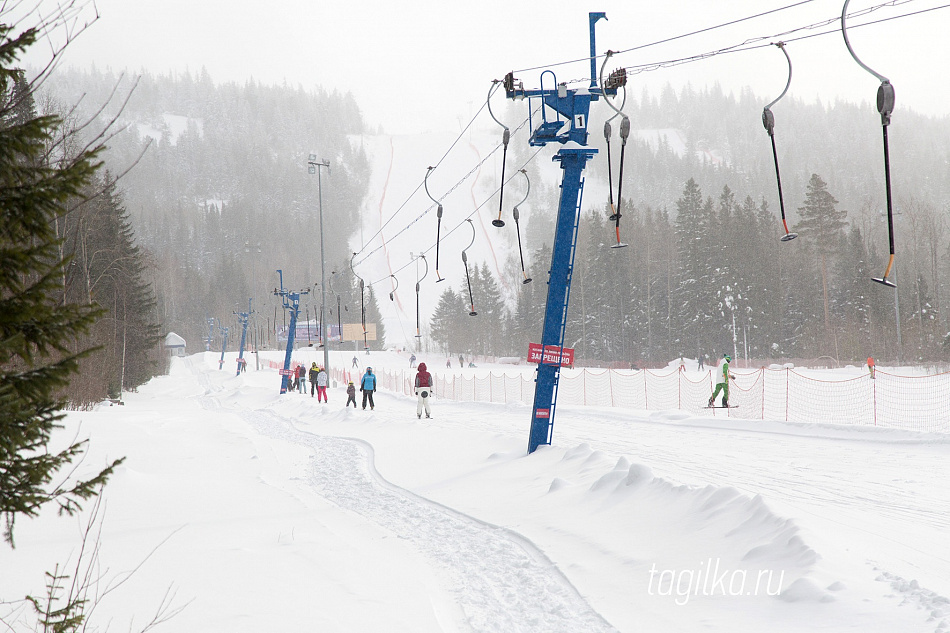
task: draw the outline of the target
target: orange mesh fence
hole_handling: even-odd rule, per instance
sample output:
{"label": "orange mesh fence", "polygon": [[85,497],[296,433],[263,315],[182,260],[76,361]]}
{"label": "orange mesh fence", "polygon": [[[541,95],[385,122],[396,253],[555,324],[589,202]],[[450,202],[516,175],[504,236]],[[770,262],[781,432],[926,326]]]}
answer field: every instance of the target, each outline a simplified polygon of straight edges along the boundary
{"label": "orange mesh fence", "polygon": [[[950,373],[922,376],[901,376],[877,370],[875,380],[868,375],[835,379],[821,378],[790,368],[738,370],[730,382],[729,409],[711,411],[716,414],[749,419],[784,420],[793,422],[883,426],[912,430],[950,432]],[[626,409],[680,409],[698,413],[704,413],[718,377],[714,369],[700,375],[675,369],[666,372],[650,370],[574,369],[563,368],[560,373],[557,402],[565,405],[618,407]],[[463,402],[520,403],[530,406],[534,398],[534,372],[517,372],[512,374],[491,372],[474,376],[434,373],[434,395],[438,398]],[[377,375],[380,388],[412,396],[415,372],[403,370],[387,370]],[[336,371],[335,376],[346,377],[346,372]]]}
{"label": "orange mesh fence", "polygon": [[876,424],[885,426],[923,431],[947,431],[950,424],[950,374],[946,373],[934,375],[910,377],[892,375],[878,370],[874,380],[866,379],[871,386],[870,393]]}

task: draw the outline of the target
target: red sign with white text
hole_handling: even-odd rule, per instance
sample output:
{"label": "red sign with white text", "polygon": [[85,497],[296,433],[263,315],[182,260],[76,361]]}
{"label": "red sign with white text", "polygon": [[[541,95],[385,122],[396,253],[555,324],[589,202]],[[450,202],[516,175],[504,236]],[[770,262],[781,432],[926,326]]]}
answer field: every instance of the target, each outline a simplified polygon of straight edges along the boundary
{"label": "red sign with white text", "polygon": [[548,409],[537,409],[536,412],[536,417],[539,418],[550,418],[550,410]]}
{"label": "red sign with white text", "polygon": [[562,366],[569,366],[573,365],[574,348],[563,348],[553,345],[544,346],[536,343],[529,343],[527,362],[532,363],[559,364]]}

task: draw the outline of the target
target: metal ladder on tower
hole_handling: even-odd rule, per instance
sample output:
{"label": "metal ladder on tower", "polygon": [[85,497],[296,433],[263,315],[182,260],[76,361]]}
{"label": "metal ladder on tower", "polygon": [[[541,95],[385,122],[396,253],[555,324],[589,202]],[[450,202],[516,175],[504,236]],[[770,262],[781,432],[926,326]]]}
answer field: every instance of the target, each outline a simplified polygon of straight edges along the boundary
{"label": "metal ladder on tower", "polygon": [[[563,309],[561,313],[560,333],[559,338],[560,343],[559,347],[563,349],[563,345],[567,322],[567,310],[569,305],[571,285],[576,251],[577,239],[585,180],[583,177],[579,184],[576,206],[574,210],[574,221],[572,233],[570,257],[567,279],[567,287]],[[550,445],[553,428],[553,422],[559,386],[560,368],[559,366],[554,377],[554,385],[551,406],[551,414],[546,435],[548,444]]]}

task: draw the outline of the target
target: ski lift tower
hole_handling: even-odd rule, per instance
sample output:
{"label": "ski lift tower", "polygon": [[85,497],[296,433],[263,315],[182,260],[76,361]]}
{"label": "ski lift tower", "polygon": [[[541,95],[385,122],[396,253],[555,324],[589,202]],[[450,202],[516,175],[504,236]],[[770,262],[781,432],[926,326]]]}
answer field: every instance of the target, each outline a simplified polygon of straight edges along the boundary
{"label": "ski lift tower", "polygon": [[244,361],[244,355],[247,333],[248,324],[250,316],[255,312],[251,309],[252,299],[249,297],[249,306],[247,312],[233,312],[233,314],[237,315],[242,325],[242,332],[238,358],[236,375],[240,375]]}
{"label": "ski lift tower", "polygon": [[288,332],[288,337],[283,368],[281,372],[282,378],[281,383],[280,394],[284,394],[288,392],[288,387],[290,367],[297,321],[299,314],[299,310],[300,296],[309,294],[309,291],[305,290],[295,292],[284,289],[282,278],[282,270],[278,269],[280,284],[280,289],[274,289],[274,295],[281,297],[284,309],[290,311],[290,322]]}
{"label": "ski lift tower", "polygon": [[[603,12],[590,12],[589,17],[590,49],[590,87],[568,88],[567,82],[558,84],[555,73],[550,68],[541,72],[539,89],[527,91],[511,72],[503,79],[507,98],[514,100],[529,99],[529,124],[533,130],[528,144],[532,146],[542,146],[555,142],[562,146],[553,158],[563,170],[542,336],[542,347],[548,349],[551,345],[563,351],[563,346],[584,180],[583,171],[587,163],[598,151],[588,147],[588,115],[591,103],[605,96],[617,95],[617,81],[606,82],[610,87],[597,87],[595,23],[607,15]],[[558,382],[561,363],[559,353],[555,359],[543,358],[538,365],[528,452],[532,454],[541,444],[551,444]],[[541,119],[537,127],[533,125],[530,102],[533,98],[542,100]]]}

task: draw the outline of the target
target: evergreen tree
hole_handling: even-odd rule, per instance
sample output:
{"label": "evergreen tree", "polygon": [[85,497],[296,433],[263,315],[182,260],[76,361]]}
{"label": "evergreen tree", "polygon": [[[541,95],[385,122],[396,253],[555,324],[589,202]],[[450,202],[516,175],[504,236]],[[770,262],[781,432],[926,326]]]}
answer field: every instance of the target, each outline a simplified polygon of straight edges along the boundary
{"label": "evergreen tree", "polygon": [[674,320],[674,355],[679,356],[699,346],[711,345],[716,347],[720,342],[710,328],[710,314],[718,303],[716,297],[721,291],[721,280],[711,275],[720,264],[713,261],[712,247],[718,248],[713,231],[713,212],[711,200],[703,201],[701,190],[695,180],[690,178],[684,187],[681,198],[677,200],[677,215],[675,224],[676,253],[678,262],[677,281],[672,299],[675,305]]}
{"label": "evergreen tree", "polygon": [[70,254],[74,263],[70,270],[81,276],[82,280],[70,280],[76,287],[71,294],[77,300],[95,301],[107,311],[96,325],[91,338],[103,348],[82,363],[83,373],[98,377],[104,384],[90,384],[89,379],[82,382],[83,393],[71,392],[74,400],[88,402],[105,396],[120,397],[121,391],[134,389],[155,375],[159,369],[157,347],[161,337],[155,318],[155,301],[151,286],[146,282],[146,263],[144,255],[137,246],[124,204],[115,184],[107,171],[102,180],[97,179],[95,184],[98,194],[69,219],[68,224],[76,224],[67,234],[66,252]]}
{"label": "evergreen tree", "polygon": [[376,323],[376,338],[375,342],[369,342],[371,349],[382,350],[386,349],[386,336],[385,327],[382,320],[382,316],[377,303],[375,292],[371,285],[366,287],[365,305],[366,319],[367,324],[372,323]]}
{"label": "evergreen tree", "polygon": [[841,256],[838,261],[833,297],[834,313],[840,317],[842,334],[839,354],[847,358],[860,358],[865,350],[871,350],[870,315],[871,310],[870,299],[871,284],[867,282],[871,275],[867,252],[865,248],[863,235],[858,227],[852,226],[846,236],[842,236],[842,243],[840,249]]}
{"label": "evergreen tree", "polygon": [[24,106],[23,100],[32,96],[14,88],[22,74],[13,65],[36,40],[39,32],[31,28],[14,37],[14,27],[0,24],[0,205],[5,219],[0,226],[0,512],[5,522],[4,539],[12,545],[16,517],[37,515],[42,507],[52,503],[68,514],[79,510],[82,501],[95,495],[121,460],[117,460],[90,479],[66,478],[66,482],[50,485],[59,472],[82,454],[85,442],[76,442],[59,452],[51,453],[47,447],[67,404],[59,394],[89,350],[76,349],[78,341],[102,312],[91,304],[63,301],[62,273],[69,262],[60,257],[60,242],[52,224],[94,178],[99,148],[90,149],[53,167],[43,160],[45,146],[61,121],[51,116],[29,116],[32,106]]}
{"label": "evergreen tree", "polygon": [[500,288],[487,264],[483,262],[481,267],[473,267],[474,276],[473,283],[477,289],[478,330],[480,334],[480,346],[483,351],[477,353],[489,355],[501,355],[502,351],[504,330],[503,325],[506,319],[506,311]]}
{"label": "evergreen tree", "polygon": [[471,344],[470,338],[462,324],[462,315],[467,313],[464,299],[449,286],[443,292],[430,321],[430,331],[433,342],[445,353],[450,354],[456,351],[467,351]]}
{"label": "evergreen tree", "polygon": [[816,174],[812,174],[807,186],[806,196],[803,206],[798,208],[801,218],[795,227],[801,238],[817,256],[818,273],[822,282],[822,300],[826,340],[831,336],[829,259],[832,259],[839,243],[840,234],[846,225],[847,211],[836,209],[837,201],[827,190],[827,184]]}

